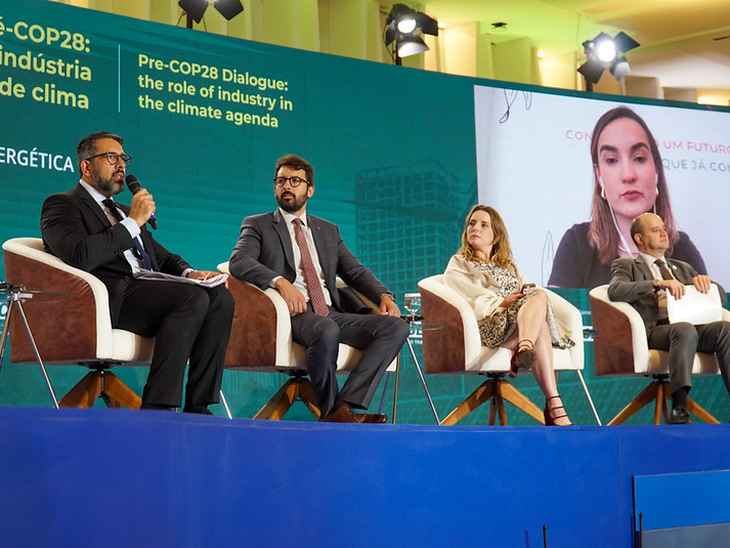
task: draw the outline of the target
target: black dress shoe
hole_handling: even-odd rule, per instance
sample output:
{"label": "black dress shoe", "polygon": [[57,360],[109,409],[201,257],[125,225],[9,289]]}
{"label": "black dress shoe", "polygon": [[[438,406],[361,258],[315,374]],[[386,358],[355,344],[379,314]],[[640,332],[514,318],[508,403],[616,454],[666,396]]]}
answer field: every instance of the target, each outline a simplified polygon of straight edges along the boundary
{"label": "black dress shoe", "polygon": [[142,403],[140,409],[156,410],[163,411],[172,412],[176,412],[178,408],[171,406],[156,404],[152,404]]}
{"label": "black dress shoe", "polygon": [[685,407],[674,407],[671,412],[669,419],[668,424],[695,424],[695,422],[690,416]]}
{"label": "black dress shoe", "polygon": [[183,412],[188,413],[207,415],[213,415],[213,413],[209,410],[207,406],[192,406],[188,407],[186,406],[183,410]]}

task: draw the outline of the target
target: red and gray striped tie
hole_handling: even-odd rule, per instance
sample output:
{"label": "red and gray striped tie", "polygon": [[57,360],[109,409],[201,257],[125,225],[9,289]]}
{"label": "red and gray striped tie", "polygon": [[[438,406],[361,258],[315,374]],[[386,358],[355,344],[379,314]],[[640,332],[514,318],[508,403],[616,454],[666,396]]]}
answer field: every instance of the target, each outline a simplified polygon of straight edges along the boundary
{"label": "red and gray striped tie", "polygon": [[329,311],[318,275],[317,275],[303,229],[301,219],[297,218],[292,221],[294,225],[295,238],[300,250],[301,260],[308,289],[310,299],[315,313],[322,316],[327,316]]}

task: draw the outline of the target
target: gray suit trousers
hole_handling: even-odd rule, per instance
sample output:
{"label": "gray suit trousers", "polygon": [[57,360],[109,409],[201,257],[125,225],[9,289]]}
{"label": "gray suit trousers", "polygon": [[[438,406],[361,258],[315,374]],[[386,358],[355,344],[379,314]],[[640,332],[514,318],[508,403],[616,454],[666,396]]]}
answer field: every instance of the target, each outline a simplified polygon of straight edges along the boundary
{"label": "gray suit trousers", "polygon": [[695,353],[700,352],[716,355],[726,388],[730,394],[730,322],[719,321],[708,324],[695,326],[689,323],[683,322],[672,324],[658,325],[651,330],[648,336],[648,344],[649,348],[668,351],[669,355],[670,388],[672,393],[684,387],[691,387],[691,371]]}
{"label": "gray suit trousers", "polygon": [[[294,341],[307,347],[306,367],[323,417],[344,402],[357,409],[367,409],[382,376],[388,366],[400,351],[409,334],[409,326],[398,317],[370,314],[355,314],[339,312],[331,308],[328,317],[317,316],[311,309],[309,302],[307,311],[292,317],[292,335]],[[347,344],[363,351],[360,359],[339,391],[336,378],[337,358],[340,343]]]}

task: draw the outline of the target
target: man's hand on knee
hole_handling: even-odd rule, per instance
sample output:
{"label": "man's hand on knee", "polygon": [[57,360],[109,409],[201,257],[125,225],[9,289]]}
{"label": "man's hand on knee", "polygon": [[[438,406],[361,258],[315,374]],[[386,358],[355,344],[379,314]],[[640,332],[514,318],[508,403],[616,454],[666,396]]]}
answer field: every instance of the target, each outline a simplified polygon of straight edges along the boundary
{"label": "man's hand on knee", "polygon": [[275,287],[285,301],[289,309],[290,315],[294,316],[307,310],[307,301],[301,292],[292,285],[289,281],[284,278],[279,278],[275,283]]}
{"label": "man's hand on knee", "polygon": [[380,310],[382,315],[388,315],[397,317],[400,316],[400,312],[399,308],[394,301],[390,294],[383,294],[381,297],[380,306]]}

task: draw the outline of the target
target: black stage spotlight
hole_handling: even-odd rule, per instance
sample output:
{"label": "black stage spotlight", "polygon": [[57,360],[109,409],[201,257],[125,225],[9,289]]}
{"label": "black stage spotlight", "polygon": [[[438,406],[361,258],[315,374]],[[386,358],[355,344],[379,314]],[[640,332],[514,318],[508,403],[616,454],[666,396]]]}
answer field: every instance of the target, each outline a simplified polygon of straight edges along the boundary
{"label": "black stage spotlight", "polygon": [[[200,23],[209,5],[209,0],[179,0],[178,4],[187,16],[187,27],[192,29],[192,21]],[[240,0],[216,0],[213,5],[216,9],[226,20],[230,20],[244,10],[244,8]]]}
{"label": "black stage spotlight", "polygon": [[623,32],[619,32],[615,37],[611,38],[608,34],[602,32],[593,39],[583,42],[584,52],[586,56],[586,62],[578,68],[578,72],[582,74],[586,82],[586,89],[591,92],[593,84],[598,82],[607,66],[613,76],[620,81],[629,73],[630,68],[624,53],[641,45]]}
{"label": "black stage spotlight", "polygon": [[414,32],[416,28],[416,17],[417,12],[413,9],[403,4],[394,4],[386,20],[385,35],[385,43],[387,47],[396,39],[398,34],[410,34]]}
{"label": "black stage spotlight", "polygon": [[223,16],[226,20],[230,20],[234,17],[245,10],[240,0],[215,0],[214,6]]}
{"label": "black stage spotlight", "polygon": [[438,21],[422,12],[418,12],[404,4],[394,4],[386,20],[386,25],[384,31],[384,41],[390,52],[396,64],[401,65],[401,57],[422,53],[429,50],[422,37],[425,34],[438,36]]}
{"label": "black stage spotlight", "polygon": [[205,12],[208,7],[208,0],[179,0],[178,4],[188,16],[188,18],[194,20],[198,23],[200,23]]}

